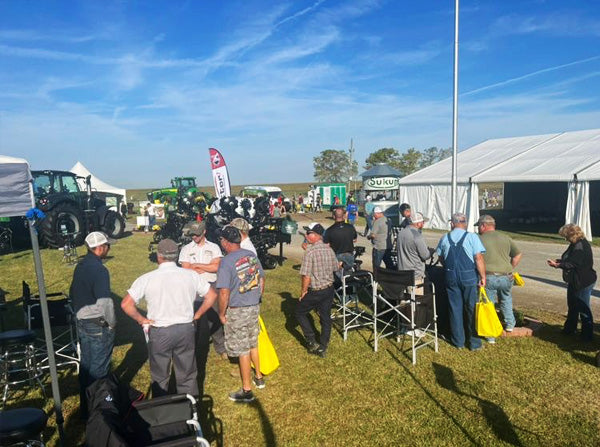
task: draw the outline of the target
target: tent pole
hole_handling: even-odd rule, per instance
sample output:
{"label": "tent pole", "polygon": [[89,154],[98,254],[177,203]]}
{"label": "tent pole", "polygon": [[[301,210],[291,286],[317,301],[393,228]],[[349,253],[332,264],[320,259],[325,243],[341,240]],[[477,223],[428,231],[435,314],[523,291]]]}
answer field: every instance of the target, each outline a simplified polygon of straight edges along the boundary
{"label": "tent pole", "polygon": [[452,173],[451,208],[451,213],[457,212],[456,208],[457,192],[457,137],[458,115],[458,73],[459,29],[459,0],[455,0],[455,28],[454,51],[454,76],[453,109],[453,140],[452,147],[453,151],[452,160]]}
{"label": "tent pole", "polygon": [[59,445],[63,447],[64,433],[63,426],[64,422],[60,392],[58,384],[58,380],[51,328],[46,293],[44,276],[42,267],[38,237],[36,231],[33,227],[33,222],[30,220],[28,225],[30,233],[34,261],[40,299],[40,306],[42,314],[43,325],[51,379],[52,393],[59,437]]}

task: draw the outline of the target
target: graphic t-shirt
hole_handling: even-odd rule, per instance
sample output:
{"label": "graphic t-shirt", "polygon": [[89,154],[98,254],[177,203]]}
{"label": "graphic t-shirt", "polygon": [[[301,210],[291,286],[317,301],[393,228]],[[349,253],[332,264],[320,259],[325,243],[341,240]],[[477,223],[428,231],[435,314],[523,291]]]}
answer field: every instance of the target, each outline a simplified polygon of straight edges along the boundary
{"label": "graphic t-shirt", "polygon": [[261,297],[260,283],[259,279],[265,275],[257,255],[248,250],[242,249],[226,255],[221,262],[217,274],[216,289],[226,288],[230,290],[230,294],[229,307],[244,307],[256,305],[260,303]]}

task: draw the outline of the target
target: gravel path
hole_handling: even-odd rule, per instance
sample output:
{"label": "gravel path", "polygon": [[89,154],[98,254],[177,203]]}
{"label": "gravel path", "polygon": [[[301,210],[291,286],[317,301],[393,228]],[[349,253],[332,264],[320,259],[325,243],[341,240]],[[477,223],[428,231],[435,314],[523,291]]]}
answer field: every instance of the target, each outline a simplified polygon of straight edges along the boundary
{"label": "gravel path", "polygon": [[[568,244],[522,241],[516,241],[523,253],[523,257],[518,269],[525,281],[524,287],[513,287],[513,297],[516,306],[538,309],[566,314],[566,284],[562,281],[561,272],[547,266],[546,259],[559,258],[566,248]],[[318,213],[316,214],[296,214],[292,217],[298,222],[299,230],[303,231],[302,226],[314,221],[322,223],[326,228],[333,222],[327,213]],[[292,237],[292,243],[284,246],[284,256],[300,263],[303,253],[301,246],[303,239],[302,235],[297,234]],[[372,270],[370,241],[360,235],[357,244],[364,246],[368,249],[362,258],[364,269]],[[600,320],[600,282],[592,295],[591,307],[596,320]],[[435,247],[440,237],[440,233],[430,232],[425,229],[424,233],[428,246]],[[592,247],[596,271],[600,265],[600,248]],[[357,231],[361,234],[365,227],[357,227]],[[278,254],[278,249],[271,250],[273,254]]]}

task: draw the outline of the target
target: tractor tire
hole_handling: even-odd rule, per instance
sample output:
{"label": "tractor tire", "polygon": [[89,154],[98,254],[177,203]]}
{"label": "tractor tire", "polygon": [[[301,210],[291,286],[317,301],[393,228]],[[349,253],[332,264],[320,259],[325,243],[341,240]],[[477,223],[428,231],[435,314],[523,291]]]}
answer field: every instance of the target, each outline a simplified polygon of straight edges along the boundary
{"label": "tractor tire", "polygon": [[42,242],[50,248],[57,248],[65,246],[67,239],[62,233],[61,225],[65,226],[68,233],[73,233],[73,242],[76,246],[82,244],[85,236],[84,220],[82,212],[72,205],[67,203],[58,204],[58,205],[46,213],[46,216],[41,223],[39,229]]}
{"label": "tractor tire", "polygon": [[114,239],[118,239],[122,237],[125,229],[125,221],[123,217],[118,213],[110,209],[106,214],[104,221],[104,225],[100,228],[108,237]]}
{"label": "tractor tire", "polygon": [[268,270],[275,269],[278,265],[277,259],[273,256],[269,254],[265,255],[261,261],[261,263],[264,269]]}

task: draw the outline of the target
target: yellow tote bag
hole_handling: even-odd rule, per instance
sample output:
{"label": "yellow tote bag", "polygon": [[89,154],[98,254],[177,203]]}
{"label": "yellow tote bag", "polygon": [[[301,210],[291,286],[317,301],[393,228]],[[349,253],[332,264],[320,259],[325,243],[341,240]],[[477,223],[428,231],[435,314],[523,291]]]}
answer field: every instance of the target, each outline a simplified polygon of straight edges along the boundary
{"label": "yellow tote bag", "polygon": [[259,318],[258,352],[259,354],[260,372],[265,375],[268,375],[275,371],[280,365],[279,360],[273,345],[269,337],[262,318],[260,315]]}
{"label": "yellow tote bag", "polygon": [[523,279],[519,273],[518,272],[514,272],[513,275],[514,286],[524,286],[525,283]]}
{"label": "yellow tote bag", "polygon": [[481,337],[497,337],[501,335],[503,331],[503,328],[497,314],[494,303],[489,300],[484,287],[480,287],[479,294],[479,301],[476,305],[476,311],[475,313],[477,334]]}

